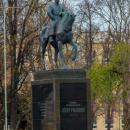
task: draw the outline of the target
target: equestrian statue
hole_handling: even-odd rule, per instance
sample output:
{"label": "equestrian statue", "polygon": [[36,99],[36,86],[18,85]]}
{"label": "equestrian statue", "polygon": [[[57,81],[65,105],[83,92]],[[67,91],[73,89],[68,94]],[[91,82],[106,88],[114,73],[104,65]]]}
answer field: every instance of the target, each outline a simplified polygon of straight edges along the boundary
{"label": "equestrian statue", "polygon": [[69,44],[72,46],[72,59],[73,61],[76,60],[77,54],[77,45],[75,41],[73,40],[73,36],[72,27],[75,19],[75,15],[71,11],[67,11],[64,6],[65,5],[61,4],[59,0],[55,0],[55,2],[51,2],[48,7],[47,12],[47,14],[49,18],[49,22],[47,24],[42,30],[40,34],[40,47],[41,59],[44,64],[44,57],[46,49],[47,44],[49,43],[54,47],[55,51],[55,61],[56,65],[58,60],[59,63],[59,65],[62,69],[63,68],[66,66],[65,61],[63,50],[63,45],[68,43]]}

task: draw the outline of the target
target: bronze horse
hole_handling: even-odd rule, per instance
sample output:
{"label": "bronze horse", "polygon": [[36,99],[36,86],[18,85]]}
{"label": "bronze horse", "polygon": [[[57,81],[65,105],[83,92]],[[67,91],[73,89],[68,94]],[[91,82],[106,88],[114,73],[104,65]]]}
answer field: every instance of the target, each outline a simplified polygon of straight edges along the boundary
{"label": "bronze horse", "polygon": [[[52,38],[54,38],[54,42],[50,43],[54,48],[55,50],[55,62],[57,65],[57,58],[58,60],[60,65],[60,67],[64,68],[65,66],[65,60],[63,50],[63,45],[68,43],[69,44],[72,46],[72,59],[73,61],[76,60],[77,54],[77,45],[75,41],[73,40],[73,36],[72,27],[75,19],[75,15],[71,12],[65,11],[67,12],[64,12],[63,16],[60,22],[59,21],[58,29],[59,27],[58,34],[57,34]],[[49,43],[49,35],[47,35],[47,32],[49,28],[47,27],[49,26],[45,26],[41,32],[40,35],[40,46],[41,56],[41,60],[44,64],[44,56],[47,44]],[[59,58],[58,59],[58,54],[59,54]]]}

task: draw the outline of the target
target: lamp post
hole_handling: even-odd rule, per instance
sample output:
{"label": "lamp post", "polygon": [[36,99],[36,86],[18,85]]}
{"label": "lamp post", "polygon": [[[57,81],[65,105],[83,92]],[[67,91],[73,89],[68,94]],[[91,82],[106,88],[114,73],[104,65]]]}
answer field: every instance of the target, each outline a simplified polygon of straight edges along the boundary
{"label": "lamp post", "polygon": [[7,107],[7,59],[6,46],[6,10],[5,3],[3,8],[4,18],[4,87],[5,85],[4,93],[4,97],[5,111],[5,130],[8,130],[8,120],[7,115],[8,117],[7,112],[8,112]]}
{"label": "lamp post", "polygon": [[22,8],[20,7],[8,7],[6,1],[3,5],[5,6],[1,7],[0,8],[1,9],[3,9],[4,21],[4,26],[3,24],[4,28],[4,105],[5,109],[4,107],[5,111],[5,123],[4,130],[8,130],[8,108],[7,93],[7,53],[6,38],[6,10],[10,8]]}

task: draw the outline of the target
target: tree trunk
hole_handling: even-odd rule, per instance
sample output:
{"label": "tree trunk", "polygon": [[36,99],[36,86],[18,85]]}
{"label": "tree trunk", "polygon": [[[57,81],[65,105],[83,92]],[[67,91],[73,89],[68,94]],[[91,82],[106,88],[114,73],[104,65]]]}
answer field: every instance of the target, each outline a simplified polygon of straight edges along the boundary
{"label": "tree trunk", "polygon": [[130,106],[128,102],[126,101],[124,101],[123,104],[123,110],[124,114],[123,119],[124,117],[123,121],[124,119],[124,130],[130,130],[130,109],[129,111]]}
{"label": "tree trunk", "polygon": [[107,113],[107,130],[111,130],[111,115],[110,106],[108,104]]}
{"label": "tree trunk", "polygon": [[11,58],[10,57],[11,61],[11,80],[10,97],[10,104],[9,108],[10,108],[9,112],[10,124],[11,130],[15,130],[17,122],[17,110],[16,93],[18,83],[17,78],[18,77],[17,72],[16,56],[16,52],[17,40],[16,42],[17,36],[17,8],[14,7],[17,7],[17,0],[11,1],[12,0],[8,0],[8,6],[13,8],[9,8],[8,11],[8,15],[9,27],[8,25],[9,29],[9,35],[11,53],[10,52]]}
{"label": "tree trunk", "polygon": [[125,85],[123,86],[125,87],[124,90],[123,105],[123,116],[124,120],[123,118],[124,122],[124,130],[130,130],[130,93],[129,95],[130,91],[130,88],[129,90],[130,86],[130,74],[129,73],[125,73],[127,74],[124,74]]}
{"label": "tree trunk", "polygon": [[92,62],[92,45],[93,41],[92,36],[92,16],[90,7],[89,3],[87,4],[88,8],[89,22],[89,31],[86,31],[85,41],[86,49],[86,67],[88,70],[91,66]]}
{"label": "tree trunk", "polygon": [[10,125],[11,129],[11,130],[15,130],[17,122],[17,110],[16,112],[17,108],[16,98],[15,95],[12,99],[11,106],[10,105],[11,110],[10,115],[11,121],[10,119],[11,123],[11,127]]}
{"label": "tree trunk", "polygon": [[[89,42],[87,42],[88,41],[87,38],[86,38],[85,42],[86,41],[86,68],[89,69],[91,67],[91,64],[92,64],[92,43]],[[85,36],[88,37],[88,36]],[[86,34],[87,35],[87,34]]]}
{"label": "tree trunk", "polygon": [[124,87],[124,89],[123,92],[124,90],[123,95],[123,116],[124,120],[123,118],[124,122],[124,130],[130,130],[130,72],[126,73],[124,73],[124,83],[125,81]]}

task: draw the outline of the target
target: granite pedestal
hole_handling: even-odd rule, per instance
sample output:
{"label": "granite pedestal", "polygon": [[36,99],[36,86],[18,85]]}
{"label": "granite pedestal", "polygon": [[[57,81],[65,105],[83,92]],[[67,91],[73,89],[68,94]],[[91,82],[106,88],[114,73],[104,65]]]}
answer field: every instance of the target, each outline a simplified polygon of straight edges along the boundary
{"label": "granite pedestal", "polygon": [[62,69],[60,70],[52,70],[34,73],[34,80],[32,83],[32,96],[33,116],[33,130],[90,130],[91,128],[91,117],[90,96],[90,89],[89,80],[87,80],[85,71],[81,69]]}

